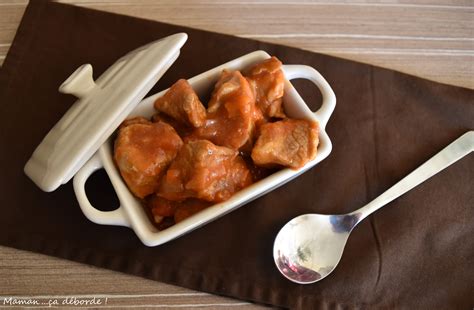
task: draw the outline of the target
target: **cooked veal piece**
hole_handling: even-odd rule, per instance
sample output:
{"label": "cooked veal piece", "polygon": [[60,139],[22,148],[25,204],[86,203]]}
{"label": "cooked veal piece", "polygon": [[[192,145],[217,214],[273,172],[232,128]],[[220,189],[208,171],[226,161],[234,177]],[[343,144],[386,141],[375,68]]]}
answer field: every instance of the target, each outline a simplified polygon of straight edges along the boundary
{"label": "cooked veal piece", "polygon": [[272,57],[251,67],[246,76],[256,99],[256,105],[261,111],[264,117],[268,119],[273,117],[278,118],[285,118],[286,116],[283,110],[282,101],[284,90],[284,75],[281,69],[282,64],[276,57]]}
{"label": "cooked veal piece", "polygon": [[254,131],[254,123],[256,110],[254,96],[247,81],[239,71],[230,71],[224,70],[213,92],[208,108],[207,120],[202,127],[197,128],[190,138],[205,139],[209,140],[217,145],[224,146],[237,150],[242,149],[250,149],[252,138]]}
{"label": "cooked veal piece", "polygon": [[160,121],[168,124],[172,126],[178,134],[182,138],[188,135],[193,132],[193,127],[187,125],[182,123],[167,115],[161,112],[156,112],[151,118],[152,123],[153,122],[160,122]]}
{"label": "cooked veal piece", "polygon": [[130,125],[135,124],[150,124],[150,122],[147,118],[143,117],[136,117],[128,119],[127,119],[123,121],[119,127],[119,131],[120,130]]}
{"label": "cooked veal piece", "polygon": [[152,195],[148,202],[148,206],[151,210],[155,223],[160,223],[166,218],[173,217],[175,224],[206,208],[210,206],[211,203],[195,199],[189,199],[182,202],[172,201],[163,198],[156,195]]}
{"label": "cooked veal piece", "polygon": [[146,121],[149,123],[132,123],[125,127],[119,130],[115,145],[114,158],[122,176],[133,194],[140,198],[144,197],[155,192],[158,188],[159,184],[159,178],[174,158],[181,147],[183,143],[181,139],[171,126],[163,122],[153,123]]}
{"label": "cooked veal piece", "polygon": [[174,201],[180,201],[190,198],[195,198],[211,202],[219,202],[224,201],[231,197],[234,193],[252,183],[252,176],[243,159],[239,156],[237,151],[226,147],[216,146],[212,142],[205,140],[191,140],[184,144],[163,178],[158,192],[158,196]]}
{"label": "cooked veal piece", "polygon": [[316,122],[286,118],[282,104],[285,80],[280,61],[274,56],[249,68],[244,76],[238,71],[223,70],[215,86],[206,110],[187,80],[179,80],[161,97],[154,104],[157,113],[152,116],[152,122],[140,116],[124,121],[119,128],[115,146],[114,158],[120,172],[132,193],[143,201],[148,212],[158,229],[165,229],[214,204],[228,200],[233,194],[273,173],[276,169],[287,167],[298,169],[316,157],[318,142],[318,126]]}
{"label": "cooked veal piece", "polygon": [[252,151],[251,157],[256,165],[270,167],[277,165],[289,167],[296,169],[302,167],[309,161],[315,158],[319,141],[318,136],[319,129],[317,123],[305,120],[286,119],[278,122],[264,124],[260,128],[260,134]]}
{"label": "cooked veal piece", "polygon": [[212,203],[202,201],[195,199],[189,199],[183,202],[178,206],[174,215],[174,219],[175,223],[178,223],[198,212],[210,206],[211,204]]}
{"label": "cooked veal piece", "polygon": [[155,101],[154,105],[155,109],[172,117],[176,120],[190,126],[199,127],[204,124],[206,117],[206,111],[200,100],[195,92],[186,80],[180,79],[165,93],[166,94]]}

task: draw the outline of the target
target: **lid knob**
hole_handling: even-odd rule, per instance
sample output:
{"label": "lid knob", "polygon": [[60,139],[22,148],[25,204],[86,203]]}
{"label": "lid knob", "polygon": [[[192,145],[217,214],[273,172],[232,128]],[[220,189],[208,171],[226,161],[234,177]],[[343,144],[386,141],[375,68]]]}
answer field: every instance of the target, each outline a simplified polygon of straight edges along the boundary
{"label": "lid knob", "polygon": [[93,67],[89,64],[84,64],[74,71],[65,82],[63,82],[59,88],[59,92],[66,94],[71,94],[79,98],[85,97],[85,95],[93,90],[97,86],[93,79]]}

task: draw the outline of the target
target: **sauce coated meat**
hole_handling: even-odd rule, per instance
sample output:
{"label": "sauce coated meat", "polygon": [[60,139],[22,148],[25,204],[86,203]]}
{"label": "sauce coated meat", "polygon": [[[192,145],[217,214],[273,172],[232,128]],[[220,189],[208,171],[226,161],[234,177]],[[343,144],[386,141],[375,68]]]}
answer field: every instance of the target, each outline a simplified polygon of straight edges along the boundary
{"label": "sauce coated meat", "polygon": [[286,116],[283,110],[282,101],[284,90],[284,75],[281,69],[282,63],[275,57],[271,57],[271,58],[257,64],[250,68],[246,77],[250,85],[256,100],[256,106],[258,107],[265,118],[285,118]]}
{"label": "sauce coated meat", "polygon": [[252,151],[251,157],[256,165],[270,167],[277,165],[289,167],[296,169],[302,167],[309,161],[315,158],[317,151],[317,146],[319,141],[318,136],[318,128],[317,123],[305,120],[286,119],[278,122],[264,124],[260,128],[260,134]]}
{"label": "sauce coated meat", "polygon": [[135,118],[127,119],[124,121],[122,123],[119,127],[119,130],[124,128],[130,125],[137,124],[150,124],[150,121],[147,119],[143,117],[133,117]]}
{"label": "sauce coated meat", "polygon": [[161,122],[155,123],[134,122],[129,121],[129,124],[119,130],[115,143],[114,158],[122,176],[130,189],[135,196],[142,198],[153,193],[158,189],[160,177],[176,155],[183,143],[181,139],[175,131],[170,125]]}
{"label": "sauce coated meat", "polygon": [[207,119],[203,127],[197,128],[190,138],[195,139],[206,139],[211,141],[217,145],[224,146],[237,150],[250,150],[255,124],[256,113],[254,96],[247,81],[239,71],[230,71],[224,70],[219,80],[216,85],[210,101],[207,112]]}
{"label": "sauce coated meat", "polygon": [[199,127],[204,124],[206,117],[206,112],[204,107],[195,92],[186,80],[180,79],[161,97],[156,100],[154,104],[155,109],[168,115],[178,121],[190,126]]}
{"label": "sauce coated meat", "polygon": [[174,215],[174,220],[177,224],[178,223],[189,217],[210,206],[211,204],[208,202],[201,201],[196,199],[189,199],[179,204]]}
{"label": "sauce coated meat", "polygon": [[167,219],[173,219],[173,222],[177,223],[208,207],[212,204],[211,203],[203,201],[196,199],[188,199],[182,202],[172,201],[163,198],[156,195],[152,195],[148,201],[148,206],[150,209],[155,223],[162,223],[166,225]]}
{"label": "sauce coated meat", "polygon": [[227,200],[237,191],[252,183],[252,178],[250,172],[243,159],[239,156],[237,151],[229,148],[215,145],[209,141],[205,140],[190,140],[182,147],[177,156],[163,177],[161,185],[158,191],[158,196],[174,201],[180,201],[190,198],[195,198],[211,202],[219,202]]}
{"label": "sauce coated meat", "polygon": [[151,121],[143,117],[136,117],[124,121],[119,128],[114,150],[114,160],[131,192],[143,201],[148,213],[159,230],[165,229],[216,203],[225,201],[242,189],[283,167],[298,169],[316,157],[318,142],[318,126],[316,122],[287,118],[282,105],[285,81],[281,62],[274,56],[249,68],[244,76],[238,71],[223,70],[215,86],[206,110],[195,92],[186,80],[180,79],[161,97],[155,101],[154,106],[157,113],[152,116]]}
{"label": "sauce coated meat", "polygon": [[157,112],[151,117],[151,121],[154,122],[160,122],[160,121],[168,124],[172,126],[178,134],[180,137],[184,137],[190,134],[193,130],[193,128],[182,123],[163,113],[159,112]]}

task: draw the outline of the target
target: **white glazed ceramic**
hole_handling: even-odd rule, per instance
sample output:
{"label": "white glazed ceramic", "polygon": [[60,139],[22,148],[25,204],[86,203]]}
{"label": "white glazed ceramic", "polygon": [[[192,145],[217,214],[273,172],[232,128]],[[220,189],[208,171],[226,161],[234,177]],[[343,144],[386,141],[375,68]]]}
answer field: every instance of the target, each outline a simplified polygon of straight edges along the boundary
{"label": "white glazed ceramic", "polygon": [[[229,200],[212,206],[162,231],[157,230],[149,219],[140,202],[128,189],[113,161],[113,139],[109,138],[96,153],[78,172],[74,178],[74,188],[78,201],[83,212],[88,219],[98,224],[127,226],[133,229],[142,242],[148,246],[156,246],[174,239],[224,215],[291,180],[326,158],[331,152],[332,144],[325,130],[326,125],[335,107],[336,99],[334,92],[324,78],[314,69],[308,66],[300,65],[284,65],[283,70],[287,79],[285,86],[284,108],[287,115],[292,118],[306,119],[318,121],[320,126],[318,154],[315,159],[308,163],[299,170],[283,169],[236,193]],[[103,167],[106,171],[120,201],[120,207],[113,211],[101,211],[94,208],[86,197],[85,184],[90,175]],[[203,97],[212,90],[220,74],[223,69],[241,70],[270,57],[265,51],[257,51],[236,59],[192,78],[187,80],[199,96]],[[323,102],[319,110],[315,112],[311,111],[288,80],[298,78],[308,79],[316,85],[322,94]],[[142,101],[129,116],[140,116],[151,117],[155,112],[153,106],[154,101],[166,92],[165,90]]]}
{"label": "white glazed ceramic", "polygon": [[75,95],[78,99],[49,132],[35,150],[24,168],[25,173],[43,190],[49,192],[68,182],[85,163],[90,159],[121,123],[134,109],[178,57],[180,49],[187,40],[187,33],[178,33],[153,42],[132,51],[118,60],[111,66],[95,81],[93,80],[92,67],[89,63],[80,67],[60,86],[59,92]]}

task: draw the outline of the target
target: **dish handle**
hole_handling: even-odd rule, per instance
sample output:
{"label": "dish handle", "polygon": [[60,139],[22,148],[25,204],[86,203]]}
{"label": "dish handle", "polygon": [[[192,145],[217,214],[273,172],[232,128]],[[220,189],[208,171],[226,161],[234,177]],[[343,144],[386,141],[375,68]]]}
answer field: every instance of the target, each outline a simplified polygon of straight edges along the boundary
{"label": "dish handle", "polygon": [[101,211],[92,206],[92,205],[87,197],[85,189],[85,184],[90,176],[96,171],[104,167],[98,151],[78,172],[75,176],[73,181],[73,185],[75,193],[81,209],[86,217],[91,221],[98,224],[124,226],[129,227],[129,224],[127,220],[126,215],[122,206],[112,211]]}
{"label": "dish handle", "polygon": [[322,95],[322,104],[320,108],[314,113],[318,121],[321,128],[324,129],[329,119],[335,108],[336,102],[336,97],[334,92],[327,81],[325,79],[318,71],[313,68],[309,66],[303,65],[284,65],[283,68],[286,78],[289,80],[300,78],[306,79],[312,82],[317,86],[320,91]]}

